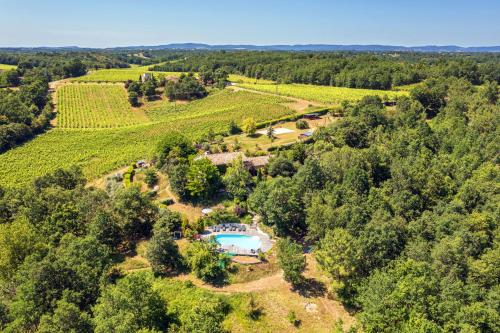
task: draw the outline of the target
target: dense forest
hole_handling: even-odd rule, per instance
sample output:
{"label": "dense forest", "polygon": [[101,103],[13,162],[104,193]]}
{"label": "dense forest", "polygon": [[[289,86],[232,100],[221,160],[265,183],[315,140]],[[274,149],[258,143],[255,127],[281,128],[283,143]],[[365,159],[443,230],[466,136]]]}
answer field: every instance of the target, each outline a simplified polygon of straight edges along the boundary
{"label": "dense forest", "polygon": [[[274,163],[279,163],[283,172],[275,178],[259,183],[249,198],[249,206],[263,216],[265,223],[274,227],[278,234],[308,241],[313,247],[319,263],[335,282],[333,287],[345,303],[360,310],[360,318],[365,332],[495,332],[500,329],[499,302],[499,198],[498,185],[499,119],[498,88],[495,83],[489,89],[479,90],[463,79],[453,79],[448,83],[446,103],[433,118],[429,119],[421,103],[405,98],[398,101],[396,114],[388,115],[377,98],[366,98],[358,104],[348,107],[345,118],[317,133],[313,145],[297,145],[281,153]],[[294,166],[294,175],[290,176],[290,166]]]}
{"label": "dense forest", "polygon": [[[366,88],[387,90],[395,86],[410,84],[420,82],[428,78],[464,78],[474,84],[481,84],[487,81],[495,81],[500,83],[500,57],[496,55],[471,55],[402,53],[388,54],[345,53],[265,52],[235,51],[201,52],[177,53],[177,60],[164,63],[151,67],[155,70],[168,71],[202,71],[207,68],[213,70],[221,68],[229,73],[245,75],[251,78],[277,80],[283,83],[300,83],[358,88]],[[157,51],[154,55],[160,58],[166,53]]]}

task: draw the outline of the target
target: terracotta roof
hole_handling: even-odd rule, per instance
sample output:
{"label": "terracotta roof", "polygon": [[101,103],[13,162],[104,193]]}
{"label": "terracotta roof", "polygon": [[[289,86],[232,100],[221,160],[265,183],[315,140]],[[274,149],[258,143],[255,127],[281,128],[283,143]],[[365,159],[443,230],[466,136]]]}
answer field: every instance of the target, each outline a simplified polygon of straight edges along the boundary
{"label": "terracotta roof", "polygon": [[234,160],[240,156],[244,157],[244,155],[240,152],[234,152],[228,153],[230,152],[226,153],[209,154],[202,156],[210,160],[215,166],[226,165],[231,164]]}
{"label": "terracotta roof", "polygon": [[237,158],[241,157],[243,161],[246,165],[250,165],[254,167],[262,167],[269,163],[270,155],[261,156],[253,157],[247,157],[241,152],[227,152],[228,153],[205,154],[207,155],[198,156],[196,159],[206,158],[212,162],[215,166],[227,165],[231,164]]}
{"label": "terracotta roof", "polygon": [[265,156],[248,157],[250,158],[246,157],[244,158],[244,162],[247,163],[251,164],[254,167],[262,167],[268,164],[269,163],[270,155],[263,155]]}

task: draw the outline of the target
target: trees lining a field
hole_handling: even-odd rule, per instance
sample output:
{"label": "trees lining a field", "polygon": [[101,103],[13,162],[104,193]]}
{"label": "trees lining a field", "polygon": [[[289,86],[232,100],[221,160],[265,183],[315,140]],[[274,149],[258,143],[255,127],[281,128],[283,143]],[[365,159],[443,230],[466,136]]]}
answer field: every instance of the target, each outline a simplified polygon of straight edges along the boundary
{"label": "trees lining a field", "polygon": [[25,141],[42,132],[47,128],[52,117],[52,107],[49,102],[48,87],[48,83],[44,76],[33,76],[25,78],[22,85],[18,91],[8,90],[0,90],[0,153],[5,151]]}
{"label": "trees lining a field", "polygon": [[[500,59],[498,55],[469,54],[465,55],[455,54],[404,53],[387,54],[377,53],[372,54],[344,52],[274,52],[228,51],[221,52],[211,51],[176,53],[179,61],[163,63],[152,67],[153,70],[169,71],[196,72],[206,69],[215,70],[221,68],[231,74],[240,74],[253,79],[264,79],[289,83],[297,83],[356,88],[363,88],[388,90],[395,86],[420,82],[428,78],[463,78],[475,84],[481,84],[487,81],[496,81],[500,84]],[[161,57],[170,53],[165,51],[157,51],[152,54]]]}

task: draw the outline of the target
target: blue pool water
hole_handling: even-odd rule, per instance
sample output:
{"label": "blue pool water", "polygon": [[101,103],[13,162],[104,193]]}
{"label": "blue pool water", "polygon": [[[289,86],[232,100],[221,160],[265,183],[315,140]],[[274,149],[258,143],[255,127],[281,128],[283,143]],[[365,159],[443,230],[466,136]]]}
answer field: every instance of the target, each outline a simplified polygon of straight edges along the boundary
{"label": "blue pool water", "polygon": [[252,236],[232,234],[221,234],[215,236],[215,240],[223,247],[229,247],[232,245],[237,246],[235,247],[251,250],[251,249],[256,250],[260,249],[262,245],[261,239],[257,236]]}

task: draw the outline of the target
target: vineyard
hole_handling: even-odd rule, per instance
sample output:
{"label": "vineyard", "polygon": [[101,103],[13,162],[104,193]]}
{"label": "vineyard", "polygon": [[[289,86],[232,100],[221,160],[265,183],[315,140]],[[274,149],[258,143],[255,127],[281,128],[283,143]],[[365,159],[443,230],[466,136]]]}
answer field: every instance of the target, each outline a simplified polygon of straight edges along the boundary
{"label": "vineyard", "polygon": [[227,131],[229,122],[233,120],[240,124],[246,117],[252,117],[258,122],[280,118],[295,112],[280,104],[288,101],[280,97],[266,96],[243,91],[239,92],[223,91],[190,104],[174,107],[169,104],[159,109],[147,111],[153,122],[118,128],[91,129],[57,128],[3,154],[0,160],[0,186],[19,186],[31,182],[34,178],[59,168],[65,168],[75,165],[81,166],[88,179],[95,178],[138,159],[151,157],[154,149],[163,134],[173,131],[178,131],[195,140],[209,131],[220,133]]}
{"label": "vineyard", "polygon": [[180,76],[181,72],[152,72],[148,70],[149,66],[143,66],[139,67],[135,67],[122,69],[104,69],[93,71],[86,75],[72,79],[72,81],[81,82],[124,82],[130,80],[137,81],[141,77],[139,76],[145,73],[152,73],[156,78],[160,75],[169,76]]}
{"label": "vineyard", "polygon": [[66,84],[59,88],[56,95],[58,106],[58,115],[57,126],[64,128],[109,128],[134,125],[145,122],[149,119],[140,111],[132,110],[127,99],[127,93],[122,85],[114,84]]}
{"label": "vineyard", "polygon": [[285,98],[269,96],[243,91],[236,92],[225,90],[211,95],[206,98],[189,103],[176,105],[172,103],[156,108],[146,110],[146,113],[150,119],[155,121],[170,120],[179,116],[183,118],[187,115],[192,116],[206,116],[213,117],[219,114],[229,116],[229,114],[237,120],[241,120],[245,117],[252,117],[264,121],[283,117],[295,113],[290,109],[282,105],[288,102]]}
{"label": "vineyard", "polygon": [[231,82],[235,83],[239,83],[258,84],[274,84],[275,82],[270,80],[260,79],[250,78],[245,76],[233,74],[229,74],[228,80]]}
{"label": "vineyard", "polygon": [[0,64],[0,71],[7,70],[12,70],[17,68],[18,67],[14,65]]}
{"label": "vineyard", "polygon": [[301,84],[281,84],[277,86],[274,84],[258,84],[245,83],[237,85],[240,87],[270,93],[277,93],[281,95],[293,97],[329,104],[337,104],[345,100],[348,101],[356,101],[361,99],[365,96],[371,95],[375,95],[392,100],[397,97],[406,95],[409,93],[402,91],[388,91],[365,89],[357,89],[341,87],[320,86]]}

